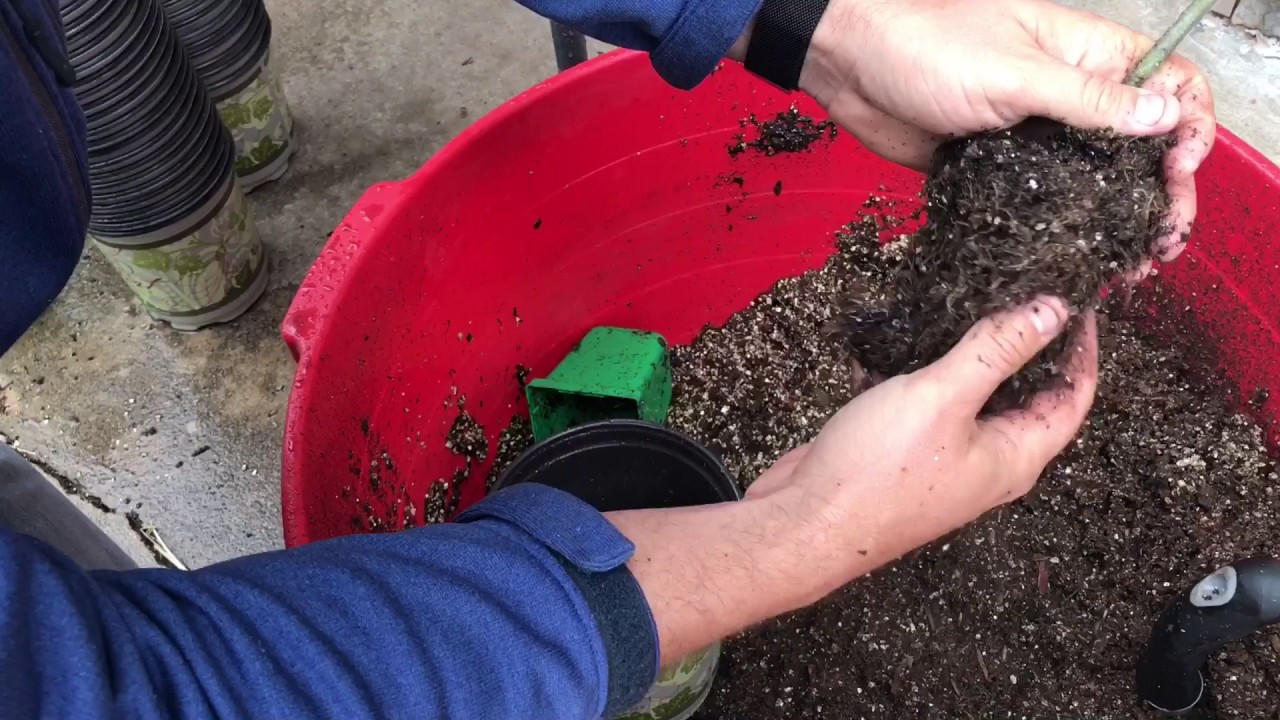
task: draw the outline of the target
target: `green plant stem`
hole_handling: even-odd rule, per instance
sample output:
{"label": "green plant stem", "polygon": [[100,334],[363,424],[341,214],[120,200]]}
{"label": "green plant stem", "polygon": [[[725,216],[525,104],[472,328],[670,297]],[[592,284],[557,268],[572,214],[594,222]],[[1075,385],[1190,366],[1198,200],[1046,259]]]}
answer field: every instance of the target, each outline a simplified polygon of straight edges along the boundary
{"label": "green plant stem", "polygon": [[1208,13],[1215,4],[1216,0],[1194,0],[1157,42],[1153,48],[1140,60],[1127,79],[1127,84],[1137,87],[1145,83],[1170,56],[1196,26]]}

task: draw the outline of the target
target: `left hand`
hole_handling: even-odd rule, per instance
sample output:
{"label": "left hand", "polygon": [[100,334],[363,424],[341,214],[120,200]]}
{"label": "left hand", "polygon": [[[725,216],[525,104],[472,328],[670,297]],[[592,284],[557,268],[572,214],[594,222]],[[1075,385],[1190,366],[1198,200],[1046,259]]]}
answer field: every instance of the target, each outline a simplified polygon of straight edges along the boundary
{"label": "left hand", "polygon": [[998,386],[1028,362],[1056,336],[1067,323],[1067,309],[1060,300],[1044,298],[1028,306],[980,321],[943,359],[915,373],[893,378],[860,395],[828,422],[814,442],[784,457],[749,488],[747,500],[767,500],[784,509],[777,512],[800,525],[799,536],[805,539],[792,555],[812,581],[826,580],[810,601],[972,521],[994,507],[1026,495],[1047,466],[1075,437],[1091,406],[1097,383],[1096,325],[1089,315],[1071,361],[1068,387],[1039,394],[1027,410],[980,418],[980,412]]}
{"label": "left hand", "polygon": [[811,444],[783,458],[752,485],[744,501],[687,508],[614,512],[606,516],[637,548],[627,565],[644,593],[656,625],[664,666],[766,619],[812,604],[848,583],[1028,492],[1053,458],[1074,438],[1092,404],[1097,378],[1096,326],[1088,315],[1069,368],[1070,386],[1038,395],[1026,411],[981,418],[981,410],[997,387],[1044,348],[1068,323],[1067,307],[1058,299],[1042,298],[1029,306],[988,318],[977,324],[946,356],[924,369],[883,382],[836,413]]}
{"label": "left hand", "polygon": [[1151,39],[1101,17],[1041,0],[832,0],[815,34],[800,83],[838,122],[871,149],[886,158],[917,169],[926,169],[933,151],[944,138],[1011,126],[1031,116],[1048,117],[1085,129],[1111,128],[1131,136],[1177,133],[1178,143],[1167,158],[1166,173],[1173,202],[1170,221],[1174,231],[1151,250],[1162,261],[1174,260],[1183,249],[1197,209],[1194,175],[1213,145],[1216,129],[1212,95],[1205,76],[1185,58],[1173,56],[1141,90],[1122,84],[1128,72],[1153,44]]}

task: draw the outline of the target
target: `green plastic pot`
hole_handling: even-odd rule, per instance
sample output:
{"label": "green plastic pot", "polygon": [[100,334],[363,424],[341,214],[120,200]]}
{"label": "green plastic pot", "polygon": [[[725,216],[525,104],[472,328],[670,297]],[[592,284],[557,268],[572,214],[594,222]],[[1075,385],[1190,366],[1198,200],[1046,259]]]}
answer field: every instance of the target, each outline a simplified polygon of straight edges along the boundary
{"label": "green plastic pot", "polygon": [[534,438],[542,441],[579,425],[613,419],[641,420],[657,424],[665,422],[672,395],[672,378],[667,343],[663,337],[655,333],[612,327],[599,327],[592,330],[548,377],[532,381],[526,389]]}

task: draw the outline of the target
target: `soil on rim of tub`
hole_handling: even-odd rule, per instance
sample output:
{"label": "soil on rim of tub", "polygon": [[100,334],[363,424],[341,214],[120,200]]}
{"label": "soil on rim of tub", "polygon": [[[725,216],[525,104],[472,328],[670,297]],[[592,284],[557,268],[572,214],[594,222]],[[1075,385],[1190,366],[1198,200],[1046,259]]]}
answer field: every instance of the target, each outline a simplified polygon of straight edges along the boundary
{"label": "soil on rim of tub", "polygon": [[[1102,290],[1123,274],[1135,270],[1166,230],[1170,199],[1165,187],[1163,159],[1171,138],[1129,138],[1112,133],[1065,129],[1044,143],[1007,130],[949,142],[939,150],[925,186],[927,222],[914,237],[896,270],[886,298],[874,301],[854,296],[838,324],[846,345],[869,371],[889,375],[912,371],[940,359],[980,318],[1021,305],[1042,294],[1065,298],[1075,314],[1098,306]],[[988,407],[992,412],[1022,406],[1040,390],[1062,380],[1071,333],[1067,333],[1001,388]]]}
{"label": "soil on rim of tub", "polygon": [[[1117,300],[1105,308],[1100,346],[1103,376],[1095,411],[1076,444],[1048,471],[1032,495],[844,589],[818,605],[727,641],[716,685],[698,717],[702,720],[768,720],[772,718],[1154,717],[1139,705],[1133,691],[1134,665],[1159,610],[1213,569],[1238,558],[1275,552],[1280,539],[1280,490],[1259,427],[1229,409],[1225,392],[1197,379],[1188,358],[1205,346],[1170,342],[1166,331],[1137,326],[1131,309]],[[675,392],[671,421],[719,453],[745,487],[784,452],[812,438],[832,412],[852,397],[846,363],[820,332],[833,316],[832,298],[883,290],[894,261],[878,256],[875,225],[864,222],[841,237],[839,252],[824,269],[782,282],[721,328],[708,328],[692,345],[674,349]],[[1210,660],[1208,674],[1222,718],[1275,717],[1280,706],[1280,632],[1272,628],[1230,647]],[[1170,331],[1182,319],[1167,315]]]}

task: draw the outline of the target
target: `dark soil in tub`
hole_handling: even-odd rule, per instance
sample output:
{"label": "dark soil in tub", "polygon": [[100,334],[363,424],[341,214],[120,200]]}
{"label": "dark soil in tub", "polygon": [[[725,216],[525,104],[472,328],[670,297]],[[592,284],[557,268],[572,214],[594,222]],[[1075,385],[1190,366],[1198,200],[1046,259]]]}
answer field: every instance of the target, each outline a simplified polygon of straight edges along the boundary
{"label": "dark soil in tub", "polygon": [[534,444],[533,430],[529,419],[521,416],[512,417],[510,424],[500,432],[497,441],[497,447],[494,464],[486,478],[486,492],[491,491],[494,486],[501,476],[502,472],[526,450]]}
{"label": "dark soil in tub", "polygon": [[[1140,303],[1120,296],[1101,309],[1102,380],[1095,409],[1078,442],[1048,470],[1033,494],[791,616],[768,623],[727,641],[716,684],[699,720],[768,720],[776,718],[1147,718],[1134,693],[1134,665],[1159,611],[1208,572],[1237,558],[1280,552],[1280,480],[1266,454],[1261,429],[1229,408],[1228,394],[1191,367],[1207,347],[1192,335],[1179,335],[1181,303],[1169,302],[1162,329],[1135,322]],[[785,452],[812,439],[829,417],[869,382],[863,368],[887,375],[929,363],[945,352],[978,317],[1046,292],[1066,296],[1079,310],[1096,304],[1097,291],[1138,262],[1158,235],[1166,205],[1158,164],[1165,142],[1067,134],[1046,149],[1000,134],[951,144],[929,183],[930,221],[921,241],[879,249],[875,222],[859,223],[838,237],[838,253],[820,270],[781,282],[721,328],[708,328],[692,345],[673,349],[675,392],[670,422],[718,452],[745,488]],[[1280,630],[1269,629],[1213,657],[1206,672],[1220,718],[1280,718]],[[799,113],[782,113],[772,128],[755,122],[731,152],[800,152],[823,138]],[[1002,393],[990,409],[1016,405],[1057,378],[1057,348],[1050,349]],[[500,442],[499,459],[509,459],[530,440],[518,424]],[[1034,260],[1010,275],[1008,253]]]}
{"label": "dark soil in tub", "polygon": [[[1171,314],[1157,337],[1135,323],[1130,306],[1118,300],[1105,307],[1101,320],[1102,381],[1095,409],[1078,442],[1045,476],[1033,495],[853,585],[820,604],[727,641],[716,686],[697,718],[704,720],[1011,717],[1155,718],[1137,703],[1133,689],[1134,665],[1159,609],[1216,567],[1247,555],[1275,553],[1280,542],[1280,490],[1258,426],[1229,409],[1226,391],[1199,380],[1187,359],[1205,351],[1192,337],[1182,344],[1167,342],[1182,320]],[[676,389],[671,420],[720,454],[745,488],[784,452],[811,439],[830,415],[854,396],[853,367],[823,332],[836,313],[836,301],[856,291],[874,299],[884,292],[898,257],[878,249],[876,224],[869,220],[838,236],[838,252],[822,270],[784,280],[721,328],[706,330],[693,345],[672,350]],[[1280,718],[1280,630],[1271,629],[1230,647],[1210,662],[1209,677],[1222,718]],[[494,476],[532,442],[526,421],[516,418],[499,441]]]}
{"label": "dark soil in tub", "polygon": [[[841,591],[819,605],[728,640],[715,687],[699,720],[1012,717],[1155,718],[1137,703],[1133,689],[1134,665],[1159,609],[1217,566],[1252,554],[1275,554],[1280,543],[1280,501],[1277,474],[1265,453],[1260,427],[1228,409],[1227,392],[1199,379],[1187,359],[1205,351],[1194,339],[1169,343],[1182,319],[1172,314],[1157,337],[1135,323],[1129,305],[1113,300],[1100,318],[1102,379],[1095,411],[1076,445],[1046,474],[1033,495]],[[878,249],[876,225],[869,220],[838,236],[838,252],[822,270],[784,280],[721,328],[706,330],[693,345],[673,349],[675,392],[671,421],[718,452],[745,488],[787,450],[811,439],[834,411],[854,397],[853,367],[822,332],[837,313],[835,301],[855,292],[882,298],[898,257]],[[1270,629],[1225,650],[1210,662],[1209,679],[1222,718],[1280,718],[1280,630]],[[526,421],[517,418],[500,439],[494,476],[532,442]]]}
{"label": "dark soil in tub", "polygon": [[[737,136],[728,149],[730,156],[736,156],[750,149],[769,157],[781,153],[807,152],[816,142],[834,140],[839,130],[833,121],[818,121],[801,113],[793,104],[788,110],[778,113],[773,119],[761,121],[753,114],[739,122],[745,131]],[[754,131],[754,138],[747,140],[747,130],[750,126]],[[779,188],[774,194],[781,194]]]}
{"label": "dark soil in tub", "polygon": [[[1240,557],[1275,551],[1280,535],[1276,473],[1266,456],[1260,428],[1228,409],[1225,392],[1195,379],[1186,357],[1200,346],[1179,347],[1139,329],[1125,303],[1114,301],[1101,319],[1103,376],[1096,409],[1079,441],[1044,477],[1033,495],[849,587],[819,605],[729,640],[711,698],[697,717],[703,720],[766,720],[770,718],[1148,717],[1133,694],[1133,666],[1159,609],[1213,568]],[[720,329],[709,329],[692,345],[674,350],[676,391],[671,421],[718,451],[745,487],[785,451],[811,439],[829,415],[853,396],[849,364],[822,332],[832,318],[835,300],[857,290],[872,299],[884,293],[896,260],[880,256],[869,223],[842,237],[838,254],[822,270],[784,281]],[[1222,718],[1276,717],[1280,710],[1280,632],[1270,630],[1232,647],[1213,659],[1208,672]]]}

